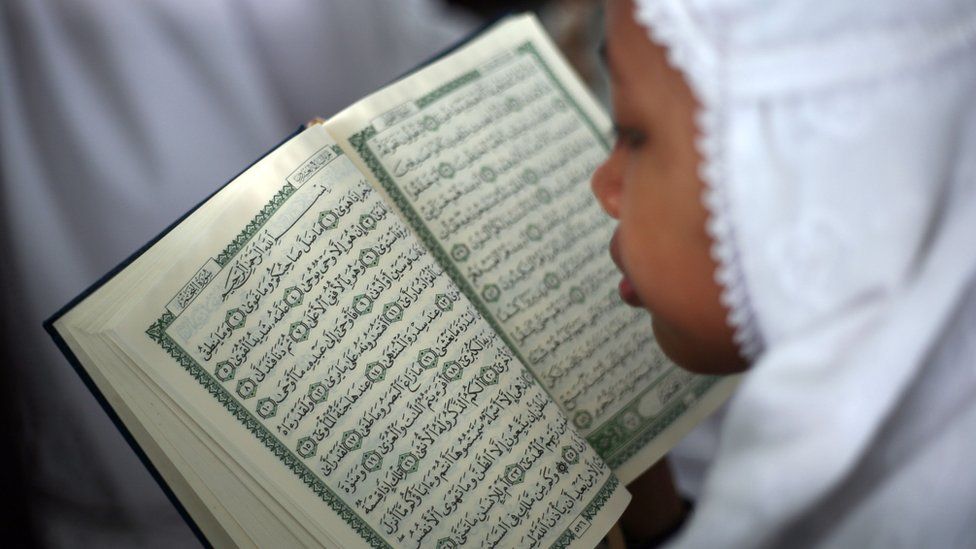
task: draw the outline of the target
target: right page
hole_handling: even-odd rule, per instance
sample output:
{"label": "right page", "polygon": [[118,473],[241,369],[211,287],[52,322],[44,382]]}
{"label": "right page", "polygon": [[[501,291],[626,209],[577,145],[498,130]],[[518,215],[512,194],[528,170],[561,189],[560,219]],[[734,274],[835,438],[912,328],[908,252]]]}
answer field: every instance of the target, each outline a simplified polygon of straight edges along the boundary
{"label": "right page", "polygon": [[736,380],[692,375],[671,364],[654,341],[647,313],[624,305],[617,292],[619,274],[607,252],[614,222],[601,210],[590,190],[589,177],[609,152],[610,120],[569,68],[533,17],[513,17],[454,53],[350,107],[326,123],[326,129],[416,231],[440,263],[591,444],[626,484],[652,465],[692,427],[727,398]]}

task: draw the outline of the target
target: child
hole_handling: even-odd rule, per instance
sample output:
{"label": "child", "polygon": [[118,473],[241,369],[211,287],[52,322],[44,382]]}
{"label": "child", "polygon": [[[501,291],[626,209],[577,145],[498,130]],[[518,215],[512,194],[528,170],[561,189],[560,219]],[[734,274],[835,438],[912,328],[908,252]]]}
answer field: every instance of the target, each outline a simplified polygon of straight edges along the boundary
{"label": "child", "polygon": [[[713,0],[609,0],[606,56],[611,72],[617,141],[611,156],[593,177],[593,191],[607,212],[620,221],[610,249],[624,276],[619,291],[626,302],[652,311],[654,332],[663,349],[679,364],[695,372],[724,373],[748,369],[723,426],[722,441],[695,512],[676,543],[693,547],[785,545],[952,547],[976,543],[976,255],[976,8],[970,0],[805,1]],[[665,499],[659,507],[670,517],[661,520],[653,503],[643,508],[658,531],[675,521],[673,501]],[[646,490],[667,495],[667,477]]]}

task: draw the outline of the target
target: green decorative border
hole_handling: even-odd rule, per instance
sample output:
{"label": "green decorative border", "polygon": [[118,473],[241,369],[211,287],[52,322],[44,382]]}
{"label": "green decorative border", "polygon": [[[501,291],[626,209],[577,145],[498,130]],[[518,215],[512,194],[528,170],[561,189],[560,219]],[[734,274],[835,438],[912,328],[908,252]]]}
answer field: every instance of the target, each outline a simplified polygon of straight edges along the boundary
{"label": "green decorative border", "polygon": [[[377,134],[375,127],[372,124],[349,138],[350,143],[392,199],[399,210],[414,229],[424,245],[464,293],[479,312],[488,322],[491,327],[503,340],[516,357],[524,364],[529,363],[508,336],[505,331],[488,309],[475,290],[451,260],[448,254],[429,230],[405,196],[396,185],[392,178],[369,147],[367,141]],[[540,381],[531,370],[526,368],[537,382]],[[465,79],[466,75],[457,80]],[[458,89],[455,85],[451,90]]]}
{"label": "green decorative border", "polygon": [[[619,479],[614,475],[611,476],[587,506],[581,513],[582,517],[591,522],[599,511],[611,497],[619,485]],[[575,533],[568,527],[550,547],[554,549],[565,549],[576,537]]]}
{"label": "green decorative border", "polygon": [[225,267],[230,261],[243,247],[266,223],[297,189],[291,183],[286,183],[232,241],[223,251],[219,253],[215,260],[221,268]]}
{"label": "green decorative border", "polygon": [[166,329],[175,321],[176,316],[166,311],[146,332],[150,338],[158,343],[227,410],[250,431],[281,461],[293,472],[341,518],[372,547],[387,548],[391,546],[321,480],[272,433],[242,405],[177,343],[166,333]]}
{"label": "green decorative border", "polygon": [[473,82],[481,77],[481,73],[477,70],[473,70],[445,84],[433,91],[416,100],[415,103],[418,108],[424,108],[470,82]]}
{"label": "green decorative border", "polygon": [[[698,399],[718,382],[720,378],[700,376],[695,378],[692,386],[681,394],[674,397],[675,402],[666,408],[653,421],[641,423],[642,429],[630,431],[623,423],[623,416],[628,412],[639,414],[636,409],[640,398],[658,384],[653,385],[621,409],[608,421],[586,438],[612,469],[618,467],[635,454],[645,445],[660,434],[689,409],[689,405],[682,398],[690,393]],[[618,447],[617,451],[601,449]]]}
{"label": "green decorative border", "polygon": [[534,44],[527,42],[516,48],[519,53],[529,54],[533,56],[541,66],[554,85],[564,96],[596,137],[606,151],[612,150],[611,144],[603,133],[601,133],[592,119],[591,119],[568,91],[539,53]]}

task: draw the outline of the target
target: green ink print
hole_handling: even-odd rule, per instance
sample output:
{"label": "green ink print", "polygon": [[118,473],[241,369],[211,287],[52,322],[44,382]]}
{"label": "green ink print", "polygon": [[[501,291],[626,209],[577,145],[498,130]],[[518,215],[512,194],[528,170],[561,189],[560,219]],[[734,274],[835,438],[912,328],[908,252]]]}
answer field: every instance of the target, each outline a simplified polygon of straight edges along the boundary
{"label": "green ink print", "polygon": [[296,286],[292,286],[284,290],[283,302],[290,308],[293,308],[302,303],[304,292]]}
{"label": "green ink print", "polygon": [[367,314],[372,311],[373,306],[373,302],[367,295],[361,294],[353,297],[352,308],[360,316]]}
{"label": "green ink print", "polygon": [[341,445],[348,451],[353,451],[359,449],[362,443],[362,436],[357,430],[350,430],[343,433],[341,441]]}
{"label": "green ink print", "polygon": [[580,411],[575,414],[573,419],[574,425],[578,428],[585,429],[591,426],[592,422],[592,415],[588,412],[584,411]]}
{"label": "green ink print", "polygon": [[443,178],[448,179],[452,178],[455,174],[455,169],[449,163],[444,162],[438,165],[437,170],[438,174]]}
{"label": "green ink print", "polygon": [[435,117],[428,115],[423,118],[422,124],[424,129],[430,132],[436,131],[439,127],[439,123]]}
{"label": "green ink print", "polygon": [[501,291],[497,285],[493,284],[488,284],[483,288],[482,292],[482,296],[485,301],[491,303],[496,302],[500,297]]}
{"label": "green ink print", "polygon": [[228,361],[220,361],[215,368],[215,376],[220,380],[225,382],[233,379],[237,368]]}
{"label": "green ink print", "polygon": [[266,419],[274,417],[277,412],[277,403],[270,398],[261,398],[258,402],[255,409],[259,416]]}
{"label": "green ink print", "polygon": [[373,449],[363,454],[361,462],[362,467],[368,472],[374,472],[379,470],[382,465],[383,459],[381,454]]}
{"label": "green ink print", "polygon": [[451,256],[455,261],[462,262],[468,258],[470,254],[469,248],[463,244],[457,244],[452,247],[451,252]]}
{"label": "green ink print", "polygon": [[378,362],[372,362],[367,365],[365,372],[365,375],[370,382],[377,383],[385,378],[386,370],[382,364]]}
{"label": "green ink print", "polygon": [[494,369],[489,366],[483,366],[479,372],[479,378],[483,386],[487,386],[496,385],[499,380],[499,374]]}
{"label": "green ink print", "polygon": [[360,252],[359,259],[360,263],[364,266],[368,268],[375,267],[378,263],[380,258],[380,254],[376,252],[373,248],[369,247],[364,249]]}
{"label": "green ink print", "polygon": [[239,381],[236,388],[236,393],[243,399],[249,399],[256,395],[257,385],[252,378],[248,377]]}
{"label": "green ink print", "polygon": [[318,404],[323,402],[327,399],[329,391],[323,382],[315,382],[309,386],[307,395],[312,402]]}
{"label": "green ink print", "polygon": [[403,309],[397,302],[392,302],[384,305],[382,316],[390,323],[396,322],[401,320],[403,315]]}
{"label": "green ink print", "polygon": [[453,310],[453,302],[450,297],[446,294],[438,294],[435,298],[434,302],[438,309],[443,312],[447,312]]}
{"label": "green ink print", "polygon": [[318,218],[318,222],[321,227],[326,230],[330,230],[335,229],[338,225],[340,216],[331,210],[327,210],[320,213]]}
{"label": "green ink print", "polygon": [[359,222],[359,226],[365,231],[369,231],[375,228],[377,224],[377,222],[371,215],[367,214],[363,214],[360,218]]}
{"label": "green ink print", "polygon": [[310,331],[309,327],[303,321],[296,321],[289,326],[289,336],[293,342],[297,343],[305,341],[308,338]]}
{"label": "green ink print", "polygon": [[410,451],[399,456],[398,462],[398,466],[400,470],[407,474],[409,474],[417,471],[419,464],[419,459]]}
{"label": "green ink print", "polygon": [[525,471],[517,464],[513,464],[505,467],[503,477],[508,485],[512,486],[517,485],[524,481]]}
{"label": "green ink print", "polygon": [[313,457],[317,450],[317,443],[310,437],[307,436],[300,439],[296,447],[296,453],[303,458],[307,459]]}
{"label": "green ink print", "polygon": [[441,374],[444,379],[449,382],[459,380],[462,374],[462,367],[455,361],[449,361],[444,364]]}
{"label": "green ink print", "polygon": [[246,320],[246,314],[238,308],[233,308],[226,313],[225,320],[226,325],[233,330],[238,329],[244,325]]}
{"label": "green ink print", "polygon": [[577,464],[580,456],[578,451],[574,448],[570,446],[564,446],[562,449],[561,456],[564,461],[568,463],[573,465]]}
{"label": "green ink print", "polygon": [[428,369],[432,368],[437,365],[438,360],[438,356],[433,350],[429,349],[424,349],[419,352],[418,356],[417,361],[424,369]]}
{"label": "green ink print", "polygon": [[479,175],[480,179],[485,182],[490,183],[495,181],[497,177],[496,172],[490,167],[486,166],[480,169]]}

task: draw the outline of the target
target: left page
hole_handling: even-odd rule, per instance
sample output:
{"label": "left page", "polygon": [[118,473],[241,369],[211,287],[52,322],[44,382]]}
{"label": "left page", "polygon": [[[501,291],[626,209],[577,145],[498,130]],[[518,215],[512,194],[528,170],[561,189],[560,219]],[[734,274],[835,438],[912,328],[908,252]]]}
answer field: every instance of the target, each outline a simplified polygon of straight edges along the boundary
{"label": "left page", "polygon": [[97,332],[147,378],[152,389],[164,393],[226,458],[234,461],[282,510],[324,544],[340,546],[593,546],[619,516],[628,498],[616,478],[404,223],[394,214],[320,127],[312,127],[286,145],[292,153],[272,167],[257,165],[268,173],[225,190],[232,197],[186,221],[146,254],[141,268],[119,278],[102,300],[112,307],[99,310],[97,298],[83,313],[98,320]]}

